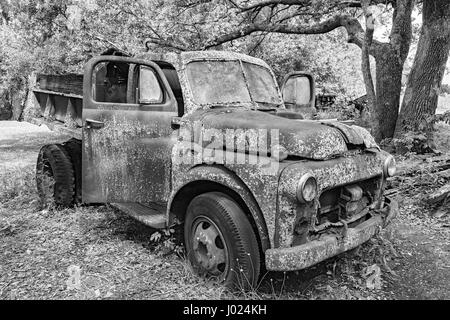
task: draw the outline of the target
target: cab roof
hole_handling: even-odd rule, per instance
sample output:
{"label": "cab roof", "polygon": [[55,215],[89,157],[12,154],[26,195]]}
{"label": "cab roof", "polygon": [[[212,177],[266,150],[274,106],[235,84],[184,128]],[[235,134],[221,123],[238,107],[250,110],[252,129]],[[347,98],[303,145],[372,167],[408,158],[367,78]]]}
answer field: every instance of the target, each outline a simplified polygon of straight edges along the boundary
{"label": "cab roof", "polygon": [[174,52],[160,53],[155,53],[149,52],[137,54],[135,58],[160,62],[168,62],[174,65],[175,69],[183,69],[185,65],[192,61],[207,60],[239,60],[251,63],[265,67],[270,69],[269,67],[263,60],[240,53],[228,51],[221,51],[210,50],[206,51],[186,51],[178,53]]}

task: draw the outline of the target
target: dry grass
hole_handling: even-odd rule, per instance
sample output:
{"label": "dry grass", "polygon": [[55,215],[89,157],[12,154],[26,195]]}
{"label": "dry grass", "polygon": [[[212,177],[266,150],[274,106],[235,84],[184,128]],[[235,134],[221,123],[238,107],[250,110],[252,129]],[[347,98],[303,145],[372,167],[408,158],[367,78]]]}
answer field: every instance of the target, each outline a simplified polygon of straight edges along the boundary
{"label": "dry grass", "polygon": [[[40,299],[44,298],[71,299],[117,298],[124,299],[194,299],[219,298],[221,293],[216,287],[208,284],[193,276],[184,260],[173,255],[161,256],[149,240],[153,230],[125,216],[106,206],[92,207],[79,207],[61,210],[39,210],[37,203],[26,203],[17,196],[0,209],[1,217],[0,224],[2,270],[0,277],[0,298],[23,298]],[[69,266],[81,267],[80,288],[69,290],[66,282],[69,278]],[[20,206],[20,210],[12,209]]]}

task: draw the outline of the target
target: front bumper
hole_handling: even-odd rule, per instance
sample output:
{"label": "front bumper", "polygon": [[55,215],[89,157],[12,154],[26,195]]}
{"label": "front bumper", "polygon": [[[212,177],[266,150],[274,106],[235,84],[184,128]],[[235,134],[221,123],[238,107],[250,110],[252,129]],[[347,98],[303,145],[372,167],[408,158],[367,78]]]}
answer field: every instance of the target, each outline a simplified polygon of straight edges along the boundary
{"label": "front bumper", "polygon": [[265,253],[266,270],[277,271],[290,271],[303,269],[311,266],[338,254],[347,251],[356,247],[367,241],[378,232],[381,227],[385,227],[398,213],[398,202],[385,197],[384,205],[382,209],[377,212],[372,211],[372,217],[353,228],[348,228],[346,235],[342,237],[339,235],[325,235],[318,240],[315,240],[302,245],[292,247],[268,249]]}

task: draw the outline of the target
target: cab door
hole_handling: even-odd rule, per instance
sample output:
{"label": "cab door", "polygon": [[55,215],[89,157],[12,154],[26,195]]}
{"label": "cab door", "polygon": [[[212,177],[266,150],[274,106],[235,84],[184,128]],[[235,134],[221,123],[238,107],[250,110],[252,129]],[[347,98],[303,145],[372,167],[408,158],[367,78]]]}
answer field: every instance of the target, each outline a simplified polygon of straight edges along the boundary
{"label": "cab door", "polygon": [[82,200],[86,203],[117,202],[138,202],[142,203],[166,201],[170,192],[171,182],[171,153],[178,131],[172,127],[172,120],[178,116],[176,99],[161,69],[153,62],[117,56],[100,56],[90,60],[85,68],[83,110],[82,117],[83,125],[82,172]]}

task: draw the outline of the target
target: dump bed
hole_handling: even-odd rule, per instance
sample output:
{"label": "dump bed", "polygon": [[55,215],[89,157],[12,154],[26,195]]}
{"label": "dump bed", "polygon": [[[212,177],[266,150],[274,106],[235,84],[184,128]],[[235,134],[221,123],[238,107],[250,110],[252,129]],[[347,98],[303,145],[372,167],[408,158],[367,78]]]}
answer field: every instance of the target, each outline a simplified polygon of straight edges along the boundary
{"label": "dump bed", "polygon": [[45,124],[53,130],[62,131],[71,135],[76,138],[81,139],[82,114],[83,96],[83,75],[76,74],[56,75],[38,74],[36,77],[36,82],[30,93],[31,96],[28,103],[32,103],[29,107],[34,110],[34,117],[29,121],[39,124]]}

